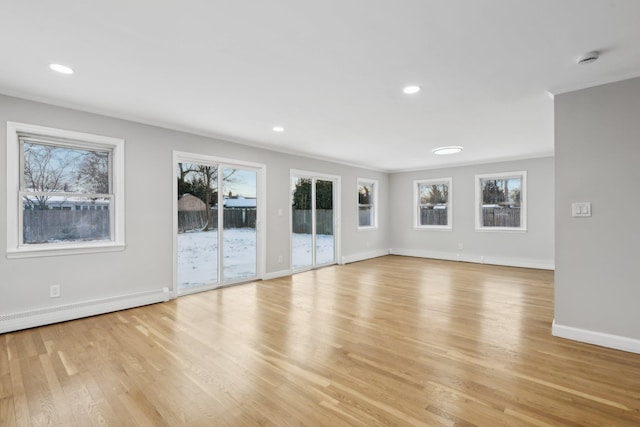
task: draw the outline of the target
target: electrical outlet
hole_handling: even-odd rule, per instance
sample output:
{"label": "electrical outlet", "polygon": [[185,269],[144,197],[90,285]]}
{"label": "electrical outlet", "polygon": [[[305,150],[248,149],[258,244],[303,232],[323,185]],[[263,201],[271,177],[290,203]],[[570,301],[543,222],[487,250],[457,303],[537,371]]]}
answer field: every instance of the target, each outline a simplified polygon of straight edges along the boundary
{"label": "electrical outlet", "polygon": [[281,255],[279,256],[278,257],[278,263],[283,263],[283,256]]}
{"label": "electrical outlet", "polygon": [[55,284],[50,286],[50,298],[56,298],[60,297],[61,291],[60,286],[59,284]]}

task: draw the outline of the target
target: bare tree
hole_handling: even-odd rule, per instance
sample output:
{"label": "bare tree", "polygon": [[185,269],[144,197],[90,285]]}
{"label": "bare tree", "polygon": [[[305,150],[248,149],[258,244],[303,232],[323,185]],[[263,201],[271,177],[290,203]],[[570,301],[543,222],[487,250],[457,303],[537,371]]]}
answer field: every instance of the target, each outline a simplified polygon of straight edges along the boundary
{"label": "bare tree", "polygon": [[[206,211],[206,223],[201,231],[207,231],[211,229],[212,223],[211,206],[217,203],[216,197],[218,193],[218,179],[219,167],[216,165],[200,165],[184,163],[178,163],[178,174],[179,196],[186,192],[196,190],[194,195],[202,199],[207,208]],[[224,169],[224,174],[222,177],[222,182],[232,182],[237,169]]]}
{"label": "bare tree", "polygon": [[110,192],[109,169],[109,157],[108,153],[102,152],[86,152],[82,157],[76,178],[77,183],[85,187],[85,191],[96,194],[107,194]]}
{"label": "bare tree", "polygon": [[47,202],[50,198],[50,194],[43,194],[41,193],[62,192],[68,190],[70,180],[68,174],[75,157],[62,152],[59,147],[45,145],[24,143],[24,170],[23,174],[24,184],[24,189],[36,193],[36,194],[25,197],[32,206],[42,209],[46,208]]}
{"label": "bare tree", "polygon": [[83,193],[104,194],[109,193],[109,154],[105,152],[84,150],[44,144],[28,143],[24,143],[23,189],[34,194],[25,196],[26,200],[34,207],[41,209],[46,209],[48,200],[52,197],[52,193],[62,193],[65,197],[70,193]]}

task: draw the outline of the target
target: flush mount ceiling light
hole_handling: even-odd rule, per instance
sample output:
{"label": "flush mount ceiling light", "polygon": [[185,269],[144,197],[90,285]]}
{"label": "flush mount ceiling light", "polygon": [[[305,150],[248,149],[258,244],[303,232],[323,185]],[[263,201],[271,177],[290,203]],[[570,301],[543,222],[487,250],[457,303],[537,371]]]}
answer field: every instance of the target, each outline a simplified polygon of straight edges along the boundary
{"label": "flush mount ceiling light", "polygon": [[67,66],[61,64],[53,63],[49,65],[50,69],[59,73],[69,75],[74,73],[73,69]]}
{"label": "flush mount ceiling light", "polygon": [[595,62],[599,57],[599,52],[595,51],[591,51],[577,58],[576,62],[581,65],[588,64]]}
{"label": "flush mount ceiling light", "polygon": [[271,129],[275,132],[279,132],[277,133],[284,132],[284,127],[280,126],[275,126]]}
{"label": "flush mount ceiling light", "polygon": [[441,147],[433,149],[432,152],[437,155],[444,155],[455,154],[460,152],[464,149],[463,148],[462,146],[444,146],[446,147]]}
{"label": "flush mount ceiling light", "polygon": [[421,89],[420,86],[415,85],[411,85],[403,88],[403,92],[406,94],[415,94],[419,92],[420,92]]}

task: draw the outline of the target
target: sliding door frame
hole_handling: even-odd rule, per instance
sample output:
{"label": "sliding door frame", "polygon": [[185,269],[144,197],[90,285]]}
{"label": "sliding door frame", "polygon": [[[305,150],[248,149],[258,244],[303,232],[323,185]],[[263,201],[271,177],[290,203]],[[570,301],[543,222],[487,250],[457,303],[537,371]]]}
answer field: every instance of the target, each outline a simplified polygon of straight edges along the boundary
{"label": "sliding door frame", "polygon": [[[293,273],[297,273],[336,264],[338,264],[341,257],[341,211],[340,207],[341,195],[341,176],[294,169],[290,169],[289,182],[289,195],[290,201],[292,196],[290,187],[294,177],[303,178],[312,180],[311,191],[312,189],[312,237],[312,241],[313,245],[312,250],[312,265],[307,267],[293,269],[293,214],[290,203],[289,210],[289,223],[290,259],[290,268]],[[334,260],[330,263],[316,264],[316,251],[317,247],[316,228],[316,180],[331,181],[333,189],[332,195],[333,211]]]}
{"label": "sliding door frame", "polygon": [[[228,286],[264,278],[264,270],[266,263],[265,239],[266,211],[266,165],[262,164],[202,154],[177,151],[173,151],[172,164],[173,189],[172,193],[173,201],[172,205],[173,225],[172,229],[173,235],[173,280],[171,293],[173,298],[184,295]],[[216,166],[221,170],[225,168],[245,168],[256,172],[256,275],[254,278],[240,279],[222,283],[223,273],[222,259],[224,247],[220,245],[224,231],[221,227],[223,226],[223,215],[218,215],[218,228],[217,271],[218,283],[211,286],[203,286],[191,291],[178,293],[178,248],[177,244],[178,224],[178,202],[177,198],[178,190],[177,163],[187,163]],[[223,206],[223,189],[218,181],[218,207]]]}

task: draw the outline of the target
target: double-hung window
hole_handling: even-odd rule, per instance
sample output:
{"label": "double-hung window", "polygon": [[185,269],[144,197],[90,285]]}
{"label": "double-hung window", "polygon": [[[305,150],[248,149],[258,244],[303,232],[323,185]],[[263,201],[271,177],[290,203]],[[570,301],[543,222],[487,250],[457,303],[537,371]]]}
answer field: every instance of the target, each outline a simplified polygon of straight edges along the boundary
{"label": "double-hung window", "polygon": [[527,227],[526,206],[526,171],[476,175],[476,210],[475,214],[476,224],[476,230],[481,231],[526,231]]}
{"label": "double-hung window", "polygon": [[429,229],[452,230],[452,177],[445,178],[422,180],[418,180],[414,181],[414,227],[418,229]]}
{"label": "double-hung window", "polygon": [[9,257],[52,255],[124,249],[124,198],[123,171],[124,141],[119,139],[10,122],[7,125],[7,184],[7,253]]}
{"label": "double-hung window", "polygon": [[358,198],[358,229],[373,229],[377,228],[377,192],[378,182],[375,180],[363,179],[359,178],[357,182]]}

